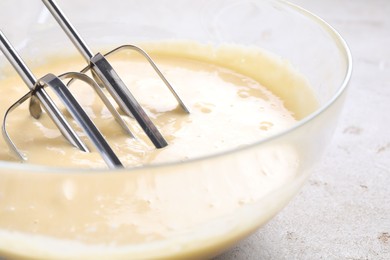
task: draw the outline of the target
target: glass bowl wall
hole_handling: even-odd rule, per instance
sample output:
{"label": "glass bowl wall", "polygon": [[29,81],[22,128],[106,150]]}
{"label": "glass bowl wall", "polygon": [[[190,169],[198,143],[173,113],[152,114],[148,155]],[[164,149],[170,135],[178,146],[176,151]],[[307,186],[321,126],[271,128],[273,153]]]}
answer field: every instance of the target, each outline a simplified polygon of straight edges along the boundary
{"label": "glass bowl wall", "polygon": [[[317,17],[300,8],[283,1],[238,0],[161,0],[125,1],[121,0],[101,1],[57,1],[94,51],[107,47],[128,43],[165,41],[170,40],[188,40],[215,46],[228,43],[263,48],[289,61],[310,83],[320,104],[319,108],[301,120],[296,126],[270,138],[242,147],[218,154],[186,161],[134,169],[118,170],[72,170],[5,162],[0,162],[0,205],[5,205],[20,197],[19,191],[23,190],[25,205],[38,205],[43,201],[63,195],[63,187],[71,183],[77,192],[67,206],[68,215],[62,216],[59,222],[54,214],[52,221],[64,228],[77,213],[84,210],[81,201],[94,201],[95,196],[125,196],[137,201],[137,185],[146,182],[152,184],[156,194],[160,188],[170,184],[177,194],[170,199],[179,208],[183,207],[195,216],[200,208],[187,206],[192,203],[196,204],[197,193],[204,192],[204,186],[210,179],[233,182],[237,179],[253,176],[266,167],[270,176],[281,165],[289,165],[288,158],[279,153],[280,149],[294,150],[298,156],[295,160],[296,172],[288,181],[277,187],[263,192],[254,200],[235,210],[219,216],[202,219],[192,226],[181,229],[176,229],[164,237],[147,242],[113,246],[103,246],[107,241],[85,245],[77,243],[84,240],[75,238],[69,243],[59,240],[50,246],[37,240],[23,241],[21,234],[28,232],[18,227],[0,227],[0,256],[23,256],[37,258],[48,258],[60,256],[79,258],[93,258],[97,256],[104,258],[191,258],[196,259],[215,256],[256,230],[281,210],[296,193],[310,174],[331,139],[344,98],[351,71],[351,58],[348,48],[342,38],[328,25]],[[2,29],[30,64],[40,64],[44,58],[60,51],[71,54],[77,53],[70,42],[39,1],[20,0],[16,1],[4,1],[0,4]],[[229,196],[237,189],[246,188],[226,185],[221,196]],[[268,165],[269,157],[278,154],[279,165]],[[189,202],[181,199],[182,193],[194,193]],[[94,202],[87,210],[97,210],[103,205]],[[4,57],[0,55],[0,65],[3,69],[8,66]],[[24,192],[29,189],[42,191],[38,194]],[[28,215],[17,216],[31,222]],[[113,242],[120,232],[111,234]],[[251,186],[251,178],[242,182]],[[6,209],[0,206],[0,218]],[[238,199],[232,195],[232,204]],[[178,181],[171,184],[171,178]],[[88,182],[88,187],[80,185]],[[46,183],[50,179],[50,188]]]}

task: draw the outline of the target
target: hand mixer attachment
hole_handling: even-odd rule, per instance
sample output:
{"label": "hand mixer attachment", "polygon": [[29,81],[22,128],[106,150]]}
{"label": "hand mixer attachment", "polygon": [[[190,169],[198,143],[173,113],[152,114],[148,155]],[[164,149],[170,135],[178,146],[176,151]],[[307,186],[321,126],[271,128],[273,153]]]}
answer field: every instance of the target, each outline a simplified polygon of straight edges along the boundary
{"label": "hand mixer attachment", "polygon": [[[50,73],[37,80],[1,31],[0,32],[0,48],[28,87],[30,91],[16,102],[6,111],[3,121],[2,131],[4,138],[11,149],[21,161],[26,159],[9,136],[6,126],[8,114],[30,98],[30,113],[34,118],[39,118],[41,114],[41,105],[60,130],[63,136],[73,145],[83,151],[89,152],[88,147],[80,138],[45,90],[46,86],[51,88],[77,123],[83,130],[101,155],[107,165],[111,168],[124,167],[103,136],[71,93],[68,87],[73,80],[81,80],[93,88],[111,113],[126,133],[133,137],[129,129],[117,111],[105,95],[101,88],[105,87],[121,109],[130,116],[135,118],[157,149],[164,147],[168,144],[161,134],[110,64],[105,57],[115,52],[125,49],[135,50],[144,56],[169,89],[185,112],[189,113],[188,109],[170,84],[146,52],[134,45],[124,45],[114,49],[105,55],[99,54],[93,55],[79,35],[53,0],[42,0],[83,56],[89,65],[80,72],[67,72],[57,76]],[[92,73],[93,79],[85,74],[89,69]],[[71,79],[67,86],[62,81],[66,79]]]}
{"label": "hand mixer attachment", "polygon": [[124,49],[131,49],[143,55],[151,65],[158,75],[169,89],[185,112],[189,114],[189,111],[174,89],[158,68],[150,57],[139,47],[132,45],[123,45],[111,51],[105,55],[98,53],[94,55],[58,6],[54,0],[43,0],[42,1],[65,32],[84,58],[88,63],[88,66],[82,70],[83,73],[89,70],[91,70],[93,76],[96,81],[101,87],[105,87],[121,109],[128,115],[134,117],[156,147],[157,148],[165,147],[167,144],[165,140],[134,97],[111,65],[105,57],[109,55]]}
{"label": "hand mixer attachment", "polygon": [[[83,74],[75,72],[70,72],[63,74],[58,77],[52,74],[48,74],[37,80],[15,50],[3,33],[0,30],[0,46],[2,51],[29,88],[30,91],[10,107],[5,114],[2,127],[3,135],[9,146],[21,160],[27,160],[18,149],[9,136],[6,127],[7,115],[32,96],[36,97],[43,106],[62,133],[69,141],[83,151],[89,151],[87,147],[78,136],[50,97],[47,93],[44,88],[49,87],[54,91],[76,121],[84,131],[98,150],[109,167],[113,168],[122,166],[120,161],[110,147],[102,135],[74,97],[60,78],[72,78],[81,80],[91,85],[96,84],[91,78]],[[35,108],[30,112],[37,117],[39,113]],[[33,101],[33,104],[39,104],[35,101]]]}

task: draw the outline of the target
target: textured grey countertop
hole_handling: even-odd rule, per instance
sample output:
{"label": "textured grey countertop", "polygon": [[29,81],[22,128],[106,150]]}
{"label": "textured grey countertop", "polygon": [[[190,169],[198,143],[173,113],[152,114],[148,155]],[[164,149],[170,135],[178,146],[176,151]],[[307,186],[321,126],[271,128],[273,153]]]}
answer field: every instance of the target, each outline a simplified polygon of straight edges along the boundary
{"label": "textured grey countertop", "polygon": [[260,230],[215,260],[248,259],[390,259],[390,0],[293,0],[292,2],[299,5],[316,14],[328,22],[345,38],[351,49],[354,60],[354,69],[347,100],[334,137],[320,166],[313,174],[302,190],[284,210]]}

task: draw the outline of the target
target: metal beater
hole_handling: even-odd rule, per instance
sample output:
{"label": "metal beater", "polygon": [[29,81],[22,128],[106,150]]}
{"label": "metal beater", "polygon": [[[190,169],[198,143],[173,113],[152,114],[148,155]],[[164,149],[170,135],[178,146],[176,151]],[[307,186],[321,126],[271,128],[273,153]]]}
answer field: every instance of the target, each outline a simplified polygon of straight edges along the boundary
{"label": "metal beater", "polygon": [[167,143],[124,83],[105,57],[111,54],[124,49],[131,49],[136,51],[143,55],[151,65],[162,80],[169,89],[185,112],[189,114],[189,111],[174,89],[158,68],[150,57],[139,47],[132,45],[123,45],[116,48],[104,55],[98,53],[94,55],[85,43],[84,41],[59,7],[54,0],[41,0],[53,16],[89,65],[81,71],[84,72],[91,70],[93,76],[96,81],[101,87],[105,87],[121,109],[130,116],[134,117],[157,148],[165,147]]}
{"label": "metal beater", "polygon": [[[88,63],[87,67],[79,72],[69,72],[56,76],[50,73],[37,80],[15,50],[4,34],[0,30],[0,48],[28,87],[30,91],[11,106],[5,113],[2,128],[3,136],[10,148],[22,162],[26,159],[9,136],[6,126],[8,114],[30,98],[30,114],[38,119],[42,113],[41,106],[47,112],[62,134],[71,144],[83,151],[89,152],[88,147],[80,138],[45,90],[46,87],[50,87],[74,119],[87,135],[106,163],[111,168],[124,167],[103,136],[68,89],[72,80],[81,80],[93,88],[119,124],[129,136],[133,137],[131,132],[117,111],[106,96],[101,88],[106,88],[121,109],[136,120],[150,139],[156,148],[163,148],[168,144],[161,134],[105,57],[120,50],[129,49],[136,51],[144,56],[169,89],[185,112],[189,114],[189,111],[174,89],[145,51],[135,45],[123,45],[116,48],[104,55],[98,53],[94,55],[54,1],[50,0],[41,0],[46,6],[61,26]],[[84,74],[91,69],[93,79]],[[62,80],[70,79],[67,85]]]}

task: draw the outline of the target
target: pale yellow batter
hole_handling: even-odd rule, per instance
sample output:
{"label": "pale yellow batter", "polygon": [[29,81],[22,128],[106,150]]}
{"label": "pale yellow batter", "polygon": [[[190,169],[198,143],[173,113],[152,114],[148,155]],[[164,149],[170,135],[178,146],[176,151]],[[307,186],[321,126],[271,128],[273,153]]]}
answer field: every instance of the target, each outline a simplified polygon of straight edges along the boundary
{"label": "pale yellow batter", "polygon": [[[263,150],[248,150],[237,156],[233,154],[213,158],[213,164],[203,161],[138,170],[133,172],[116,174],[45,174],[3,173],[0,177],[0,252],[39,258],[103,258],[146,259],[158,257],[201,257],[213,255],[268,219],[287,199],[288,190],[262,209],[251,212],[246,219],[255,218],[250,222],[239,223],[241,228],[229,230],[239,225],[225,217],[272,195],[272,191],[295,178],[298,173],[300,162],[299,154],[292,145],[280,143],[267,147]],[[191,115],[184,114],[148,65],[131,54],[132,62],[125,61],[126,55],[117,56],[113,62],[120,74],[169,142],[169,147],[156,151],[131,118],[126,120],[137,135],[135,141],[126,137],[88,87],[72,85],[72,90],[110,142],[123,162],[129,167],[179,161],[206,156],[246,145],[287,129],[315,109],[316,103],[304,79],[293,70],[285,61],[261,51],[230,46],[215,48],[193,44],[165,43],[146,47],[191,110]],[[97,153],[83,153],[68,145],[45,116],[39,121],[30,118],[26,106],[13,114],[8,128],[16,143],[28,157],[28,163],[72,167],[105,167]],[[1,99],[0,114],[26,89],[18,79],[9,77],[1,82],[0,95]],[[59,73],[79,68],[83,62],[71,58],[54,61],[34,70],[38,73]],[[4,143],[0,140],[0,160],[13,160]],[[214,223],[209,228],[205,223]]]}
{"label": "pale yellow batter", "polygon": [[[233,52],[226,47],[212,53],[205,47],[191,45],[196,49],[197,57],[188,57],[185,48],[181,54],[179,48],[166,48],[153,56],[161,68],[164,74],[175,87],[181,97],[187,104],[191,111],[190,116],[180,111],[175,100],[162,82],[147,63],[139,57],[117,57],[113,61],[114,66],[168,141],[169,146],[159,150],[155,149],[135,121],[127,117],[124,118],[137,137],[133,139],[127,137],[90,87],[80,84],[75,84],[70,88],[97,125],[125,165],[131,167],[152,163],[180,161],[216,153],[254,142],[288,128],[314,105],[311,99],[302,104],[294,104],[291,96],[286,103],[260,83],[259,77],[264,74],[268,81],[276,74],[281,73],[272,68],[252,67],[255,52],[239,53],[237,47]],[[19,109],[11,116],[7,127],[13,140],[28,158],[28,163],[67,167],[105,167],[104,163],[97,152],[84,153],[68,145],[46,114],[39,120],[32,119],[29,115],[26,104],[23,108]],[[0,95],[5,98],[0,106],[1,119],[7,107],[26,91],[26,87],[15,76],[2,81]],[[76,58],[58,58],[54,61],[34,70],[39,76],[49,72],[59,73],[76,70],[82,66]],[[286,93],[294,93],[296,87],[290,81],[295,78],[289,77],[284,82],[280,80],[278,87],[272,90],[279,92],[284,88]],[[0,140],[0,160],[12,160],[4,141]],[[242,71],[249,70],[244,74],[228,68],[235,65]],[[180,53],[164,53],[173,50]],[[291,106],[292,112],[284,107]],[[27,129],[22,132],[15,129]],[[261,69],[267,69],[267,73]]]}

